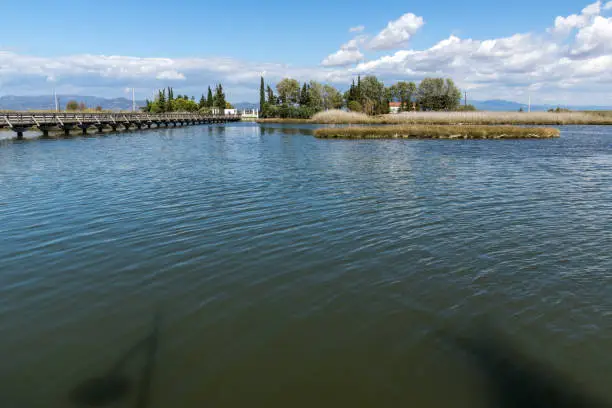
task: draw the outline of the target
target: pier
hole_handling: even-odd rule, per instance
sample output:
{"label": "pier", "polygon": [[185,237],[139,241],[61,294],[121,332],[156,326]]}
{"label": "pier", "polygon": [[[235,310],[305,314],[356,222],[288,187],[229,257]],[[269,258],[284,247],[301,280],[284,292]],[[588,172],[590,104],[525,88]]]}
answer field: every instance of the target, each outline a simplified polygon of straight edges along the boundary
{"label": "pier", "polygon": [[37,129],[45,136],[49,136],[49,131],[63,131],[67,137],[74,130],[81,130],[82,134],[87,134],[89,128],[96,128],[99,133],[107,129],[114,131],[157,127],[182,126],[218,123],[236,122],[241,120],[240,115],[203,115],[196,113],[170,113],[156,114],[128,112],[124,113],[105,113],[101,112],[91,113],[61,113],[19,112],[0,113],[0,129],[10,129],[16,133],[18,139],[22,139],[25,131],[32,129]]}

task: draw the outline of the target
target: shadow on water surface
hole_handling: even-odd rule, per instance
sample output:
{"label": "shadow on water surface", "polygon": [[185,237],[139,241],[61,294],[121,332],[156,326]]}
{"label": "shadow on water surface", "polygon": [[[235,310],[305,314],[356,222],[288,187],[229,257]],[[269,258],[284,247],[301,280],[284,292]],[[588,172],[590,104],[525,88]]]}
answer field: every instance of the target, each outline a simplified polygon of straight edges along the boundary
{"label": "shadow on water surface", "polygon": [[[531,357],[510,342],[502,332],[488,325],[467,334],[445,330],[437,331],[438,339],[451,354],[458,354],[468,362],[485,380],[483,393],[476,399],[485,399],[485,407],[508,408],[588,407],[597,408],[612,407],[612,405],[591,395],[576,382],[547,365]],[[141,370],[133,408],[148,408],[150,404],[151,387],[158,344],[159,326],[159,316],[156,316],[152,332],[146,337],[135,344],[118,359],[109,371],[99,377],[89,379],[78,385],[69,395],[72,403],[80,407],[103,407],[128,399],[133,387],[130,378],[124,374],[126,365],[139,353],[145,354],[145,363]]]}
{"label": "shadow on water surface", "polygon": [[532,358],[511,344],[503,335],[501,331],[494,329],[488,324],[476,331],[475,335],[466,335],[444,331],[439,333],[442,341],[451,347],[452,351],[458,351],[467,356],[468,361],[485,379],[485,392],[483,396],[487,402],[486,407],[510,408],[587,407],[599,408],[612,407],[612,405],[591,395],[579,384],[565,375],[557,372],[554,368]]}
{"label": "shadow on water surface", "polygon": [[146,359],[140,377],[134,408],[147,408],[149,404],[152,380],[158,343],[160,314],[155,316],[153,331],[146,337],[139,341],[123,354],[107,372],[101,376],[88,379],[81,383],[70,392],[70,399],[73,404],[80,407],[101,407],[113,404],[128,397],[132,388],[132,383],[129,377],[124,372],[129,361],[140,352],[146,353]]}

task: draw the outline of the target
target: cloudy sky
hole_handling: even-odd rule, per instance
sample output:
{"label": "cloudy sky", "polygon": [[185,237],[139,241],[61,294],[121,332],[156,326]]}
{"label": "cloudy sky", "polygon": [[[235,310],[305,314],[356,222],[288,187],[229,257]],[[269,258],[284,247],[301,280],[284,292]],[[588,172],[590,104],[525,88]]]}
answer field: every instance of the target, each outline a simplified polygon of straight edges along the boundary
{"label": "cloudy sky", "polygon": [[41,95],[53,92],[113,97],[126,95],[126,88],[134,87],[139,98],[151,96],[156,88],[172,85],[176,92],[199,96],[209,83],[223,82],[231,101],[257,101],[260,74],[273,83],[286,76],[302,80],[312,79],[333,84],[343,89],[358,75],[376,74],[388,84],[400,80],[418,80],[430,76],[450,76],[474,99],[506,99],[525,102],[530,94],[534,103],[612,105],[612,1],[587,2],[559,0],[496,2],[482,0],[419,2],[402,0],[377,3],[353,0],[295,2],[234,0],[230,2],[190,1],[108,1],[97,3],[79,0],[26,0],[6,2],[3,6],[3,21],[0,26],[0,95]]}

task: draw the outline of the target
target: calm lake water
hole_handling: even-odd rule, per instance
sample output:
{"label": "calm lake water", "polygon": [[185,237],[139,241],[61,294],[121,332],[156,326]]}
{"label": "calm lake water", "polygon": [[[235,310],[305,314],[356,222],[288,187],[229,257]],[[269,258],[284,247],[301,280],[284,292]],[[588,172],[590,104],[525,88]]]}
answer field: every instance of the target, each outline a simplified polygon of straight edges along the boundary
{"label": "calm lake water", "polygon": [[[384,140],[364,141],[318,140],[310,136],[311,127],[239,124],[223,126],[203,126],[55,140],[0,141],[0,408],[75,406],[75,400],[91,397],[79,384],[112,372],[117,384],[105,382],[100,398],[113,407],[391,407],[487,407],[486,390],[497,377],[451,339],[453,334],[483,338],[483,327],[493,328],[513,348],[584,387],[585,392],[612,402],[612,174],[612,127],[582,126],[564,127],[559,140],[487,141]],[[156,314],[159,318],[158,336],[151,335]],[[513,363],[533,366],[514,355]]]}

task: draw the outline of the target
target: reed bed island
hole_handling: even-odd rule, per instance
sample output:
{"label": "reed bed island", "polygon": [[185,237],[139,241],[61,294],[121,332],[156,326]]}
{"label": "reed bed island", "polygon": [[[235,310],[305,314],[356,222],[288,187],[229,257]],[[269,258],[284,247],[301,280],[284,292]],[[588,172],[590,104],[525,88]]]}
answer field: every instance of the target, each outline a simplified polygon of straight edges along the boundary
{"label": "reed bed island", "polygon": [[356,112],[348,112],[340,110],[329,110],[315,114],[311,119],[284,119],[280,118],[260,119],[260,123],[301,123],[324,124],[412,124],[435,125],[612,125],[612,112],[484,112],[424,112],[420,111],[372,116]]}
{"label": "reed bed island", "polygon": [[473,125],[395,125],[391,126],[334,127],[317,129],[313,135],[318,138],[363,139],[392,139],[396,138],[413,139],[539,139],[560,137],[560,130],[553,128],[541,127],[531,128],[527,127],[505,126]]}

